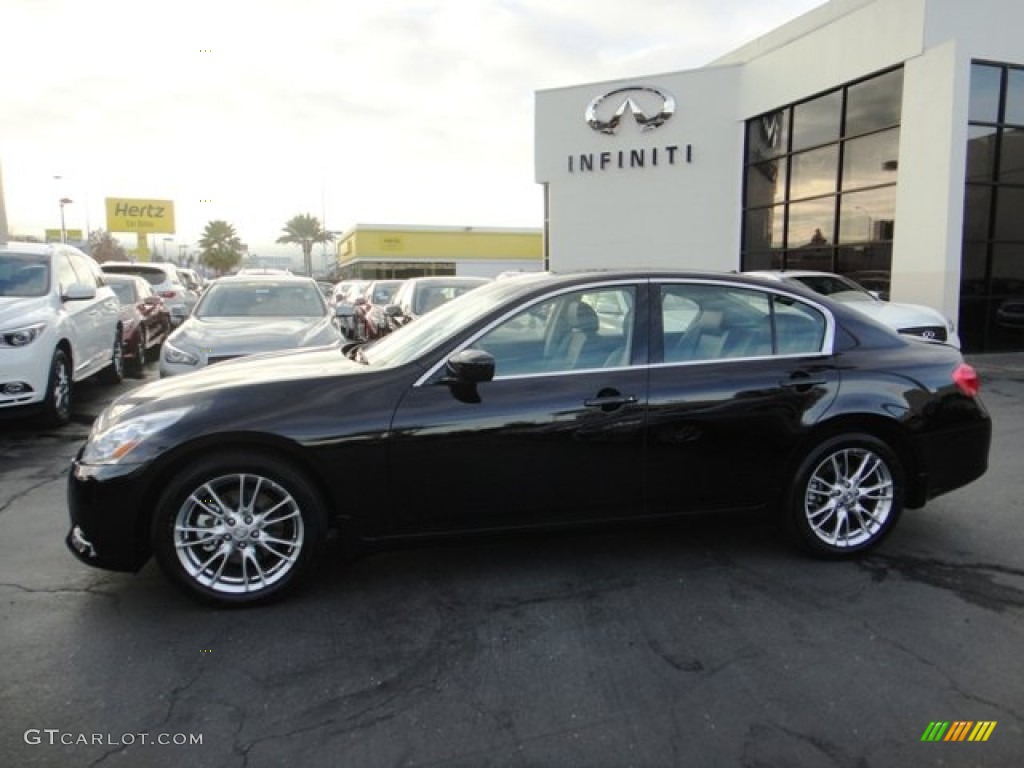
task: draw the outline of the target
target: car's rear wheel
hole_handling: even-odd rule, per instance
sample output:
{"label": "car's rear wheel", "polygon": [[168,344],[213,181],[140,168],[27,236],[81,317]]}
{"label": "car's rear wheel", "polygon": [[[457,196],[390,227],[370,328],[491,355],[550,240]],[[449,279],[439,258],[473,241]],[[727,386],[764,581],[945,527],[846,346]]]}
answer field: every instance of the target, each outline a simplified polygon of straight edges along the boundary
{"label": "car's rear wheel", "polygon": [[144,372],[144,366],[147,359],[148,335],[145,325],[140,324],[139,329],[134,356],[130,361],[130,366],[126,365],[127,370],[135,377],[141,377]]}
{"label": "car's rear wheel", "polygon": [[326,514],[315,489],[301,472],[271,456],[229,454],[217,459],[200,461],[182,470],[159,499],[152,532],[154,550],[158,563],[171,580],[193,597],[220,605],[243,605],[260,603],[277,597],[291,589],[315,561],[325,538]]}
{"label": "car's rear wheel", "polygon": [[124,356],[123,335],[120,325],[116,330],[112,348],[111,361],[109,365],[100,372],[100,377],[103,382],[109,384],[118,384],[124,379]]}
{"label": "car's rear wheel", "polygon": [[854,433],[830,438],[810,451],[798,469],[786,503],[787,522],[798,542],[813,553],[828,557],[845,557],[860,554],[874,547],[891,531],[903,509],[905,487],[903,468],[897,456],[887,444],[872,435]]}
{"label": "car's rear wheel", "polygon": [[64,349],[57,348],[54,353],[51,363],[46,394],[43,403],[42,418],[49,426],[63,426],[70,422],[71,416],[73,387],[71,363]]}

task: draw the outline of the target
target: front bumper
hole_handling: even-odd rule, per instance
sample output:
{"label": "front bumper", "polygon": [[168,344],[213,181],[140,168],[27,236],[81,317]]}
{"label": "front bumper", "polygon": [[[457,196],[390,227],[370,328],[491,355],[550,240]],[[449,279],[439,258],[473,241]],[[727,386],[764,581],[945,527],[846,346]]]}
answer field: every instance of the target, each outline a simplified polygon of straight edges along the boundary
{"label": "front bumper", "polygon": [[[49,338],[41,337],[24,347],[14,348],[4,347],[0,356],[0,409],[40,403],[44,400],[49,381],[49,373],[53,355],[53,344]],[[21,384],[27,386],[29,391],[5,394],[2,388],[9,384]]]}
{"label": "front bumper", "polygon": [[148,511],[144,502],[146,485],[143,471],[137,467],[121,467],[84,465],[76,458],[69,473],[67,494],[70,517],[70,529],[64,541],[73,555],[82,562],[98,568],[117,571],[136,572],[147,562],[151,555]]}

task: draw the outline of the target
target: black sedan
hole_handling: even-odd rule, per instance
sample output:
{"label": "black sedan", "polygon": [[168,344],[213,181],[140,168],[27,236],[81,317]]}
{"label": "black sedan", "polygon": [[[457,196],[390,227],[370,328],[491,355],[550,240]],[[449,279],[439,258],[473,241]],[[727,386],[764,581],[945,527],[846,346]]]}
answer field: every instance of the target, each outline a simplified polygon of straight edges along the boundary
{"label": "black sedan", "polygon": [[[85,563],[114,570],[137,571],[153,554],[168,576],[192,595],[219,604],[254,603],[280,595],[306,574],[322,551],[329,529],[354,542],[643,519],[698,512],[774,509],[799,545],[827,558],[857,555],[880,543],[904,510],[971,482],[986,472],[991,430],[975,373],[954,348],[901,336],[869,318],[798,286],[734,275],[656,272],[526,276],[481,286],[376,343],[263,354],[146,385],[118,399],[101,415],[69,472],[70,550]],[[354,474],[387,495],[381,504],[353,505],[347,483]]]}

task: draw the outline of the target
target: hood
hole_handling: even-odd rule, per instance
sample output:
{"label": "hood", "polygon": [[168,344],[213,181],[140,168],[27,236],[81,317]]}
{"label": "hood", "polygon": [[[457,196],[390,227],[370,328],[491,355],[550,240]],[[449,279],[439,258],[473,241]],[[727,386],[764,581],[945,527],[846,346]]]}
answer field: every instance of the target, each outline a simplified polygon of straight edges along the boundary
{"label": "hood", "polygon": [[27,325],[52,316],[50,295],[38,297],[0,297],[0,327],[9,328]]}
{"label": "hood", "polygon": [[311,381],[322,378],[372,373],[373,369],[369,366],[351,361],[342,354],[340,344],[322,347],[298,349],[254,355],[220,363],[186,374],[153,381],[119,398],[115,403],[115,410],[120,411],[157,400],[171,400],[179,398],[189,400],[202,399],[203,395],[240,386],[252,387],[298,380]]}
{"label": "hood", "polygon": [[313,318],[223,318],[219,317],[206,319],[190,317],[172,335],[170,340],[175,346],[209,350],[209,354],[217,356],[240,355],[330,343],[341,338],[330,318],[325,317]]}

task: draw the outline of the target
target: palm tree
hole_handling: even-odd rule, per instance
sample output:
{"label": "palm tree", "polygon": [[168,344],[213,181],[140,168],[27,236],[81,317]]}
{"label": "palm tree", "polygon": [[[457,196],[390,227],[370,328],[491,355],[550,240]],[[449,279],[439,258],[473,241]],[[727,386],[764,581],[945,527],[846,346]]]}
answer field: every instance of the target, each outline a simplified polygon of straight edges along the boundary
{"label": "palm tree", "polygon": [[236,266],[242,259],[243,245],[233,226],[222,220],[213,220],[207,224],[199,241],[201,252],[200,258],[201,262],[215,270],[218,274],[222,274]]}
{"label": "palm tree", "polygon": [[323,230],[320,220],[309,214],[299,214],[288,220],[283,228],[285,234],[277,239],[276,243],[296,243],[301,245],[303,256],[304,271],[306,275],[312,276],[312,248],[315,243],[325,243],[334,241],[333,233]]}

